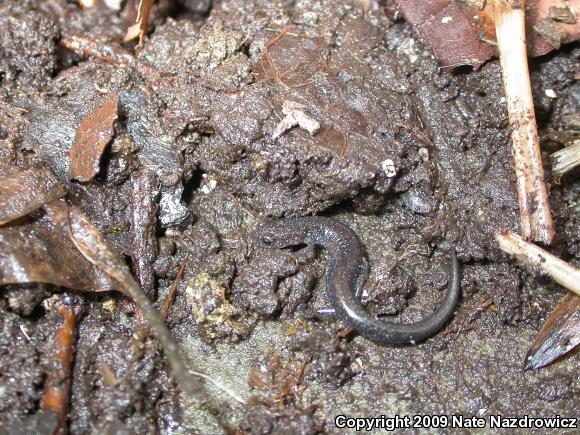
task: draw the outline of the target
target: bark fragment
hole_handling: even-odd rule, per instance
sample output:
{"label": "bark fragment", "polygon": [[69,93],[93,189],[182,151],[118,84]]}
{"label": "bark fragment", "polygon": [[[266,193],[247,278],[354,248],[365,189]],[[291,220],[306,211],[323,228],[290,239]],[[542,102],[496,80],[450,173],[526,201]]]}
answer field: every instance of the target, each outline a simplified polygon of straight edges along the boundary
{"label": "bark fragment", "polygon": [[85,182],[89,181],[100,171],[100,160],[106,146],[110,141],[114,133],[113,126],[114,122],[117,118],[117,108],[119,100],[118,94],[114,93],[110,93],[102,104],[82,120],[76,131],[74,143],[69,153],[69,179]]}
{"label": "bark fragment", "polygon": [[132,40],[138,36],[139,38],[139,46],[142,46],[145,34],[147,31],[149,21],[149,17],[153,4],[153,0],[140,0],[138,5],[138,9],[136,23],[128,29],[126,34],[124,38],[125,42]]}
{"label": "bark fragment", "polygon": [[131,230],[133,250],[132,253],[132,260],[136,277],[142,288],[149,297],[153,297],[155,281],[153,265],[157,255],[157,241],[155,235],[156,220],[157,208],[156,199],[158,195],[158,182],[157,177],[152,173],[144,170],[139,172],[134,172],[131,177],[132,193],[131,201],[132,203],[132,221]]}

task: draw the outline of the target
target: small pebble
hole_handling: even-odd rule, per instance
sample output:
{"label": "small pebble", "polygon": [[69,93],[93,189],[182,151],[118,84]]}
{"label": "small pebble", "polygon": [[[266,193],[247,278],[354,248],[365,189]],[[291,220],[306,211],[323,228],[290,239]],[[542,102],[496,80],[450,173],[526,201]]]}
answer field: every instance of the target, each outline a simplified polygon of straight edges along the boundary
{"label": "small pebble", "polygon": [[382,168],[385,173],[389,178],[393,177],[397,174],[395,165],[393,160],[391,159],[385,159],[381,164]]}

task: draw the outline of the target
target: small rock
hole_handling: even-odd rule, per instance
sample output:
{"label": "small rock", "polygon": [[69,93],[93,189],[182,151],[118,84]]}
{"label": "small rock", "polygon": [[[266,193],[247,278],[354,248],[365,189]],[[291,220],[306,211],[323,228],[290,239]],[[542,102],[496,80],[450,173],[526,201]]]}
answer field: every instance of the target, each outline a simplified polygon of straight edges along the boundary
{"label": "small rock", "polygon": [[182,189],[177,189],[173,192],[168,191],[162,192],[159,204],[160,208],[159,213],[159,221],[164,228],[176,226],[182,224],[191,214],[190,210],[181,204],[181,197]]}
{"label": "small rock", "polygon": [[246,337],[249,333],[251,328],[238,320],[244,312],[238,308],[231,305],[227,298],[228,288],[223,284],[211,278],[209,274],[202,272],[189,281],[186,291],[186,297],[192,308],[192,314],[196,323],[200,326],[200,333],[206,338],[211,340],[216,339],[227,339],[232,342],[238,342],[241,338]]}

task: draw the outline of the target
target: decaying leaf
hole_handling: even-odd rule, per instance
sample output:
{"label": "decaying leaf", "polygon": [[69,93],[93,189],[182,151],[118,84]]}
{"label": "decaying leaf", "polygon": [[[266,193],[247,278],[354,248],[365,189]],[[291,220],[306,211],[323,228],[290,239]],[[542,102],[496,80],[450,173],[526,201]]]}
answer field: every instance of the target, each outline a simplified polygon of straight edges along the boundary
{"label": "decaying leaf", "polygon": [[45,204],[59,198],[63,197],[66,193],[64,187],[56,177],[52,171],[45,167],[39,166],[26,169],[10,165],[0,165],[0,225],[5,224],[15,219],[25,216]]}
{"label": "decaying leaf", "polygon": [[[560,44],[569,43],[580,39],[580,22],[567,23],[554,16],[555,11],[553,8],[559,9],[561,6],[569,10],[568,15],[577,16],[580,12],[580,1],[576,0],[565,2],[561,0],[527,0],[526,13],[526,24],[528,43],[528,54],[533,57],[542,55],[559,48]],[[559,29],[552,28],[550,37],[538,31],[537,26],[541,20],[548,20]],[[550,39],[554,33],[560,34],[556,45]]]}
{"label": "decaying leaf", "polygon": [[45,216],[33,221],[15,223],[0,227],[0,285],[30,283],[46,283],[83,291],[95,291],[96,287],[93,267],[77,250],[65,234]]}
{"label": "decaying leaf", "polygon": [[109,93],[103,103],[83,119],[76,130],[74,143],[69,153],[69,179],[85,182],[90,181],[99,171],[101,157],[106,146],[112,138],[114,132],[113,127],[114,122],[117,118],[117,109],[119,97],[116,93]]}
{"label": "decaying leaf", "polygon": [[[419,38],[440,62],[444,66],[472,65],[477,68],[497,53],[494,44],[495,39],[494,12],[494,1],[436,0],[425,2],[414,0],[395,0],[404,17],[411,25]],[[574,19],[580,11],[579,1],[570,2],[564,8],[561,0],[530,0],[518,2],[526,5],[526,20],[528,55],[538,56],[558,48],[560,44],[575,41],[580,37],[580,24]]]}
{"label": "decaying leaf", "polygon": [[529,349],[526,358],[526,369],[537,369],[546,366],[575,348],[580,342],[580,297],[570,292],[568,292],[562,299],[556,308],[547,319],[542,328]]}
{"label": "decaying leaf", "polygon": [[426,2],[419,2],[415,0],[395,0],[406,20],[411,24],[418,37],[433,54],[444,66],[454,66],[468,64],[477,68],[496,53],[495,47],[485,42],[480,36],[489,33],[484,27],[493,25],[484,13],[476,8],[468,7],[456,0],[437,0]]}
{"label": "decaying leaf", "polygon": [[139,45],[142,46],[144,36],[147,31],[149,21],[149,17],[154,0],[139,0],[138,11],[136,24],[132,26],[128,29],[124,38],[125,42],[132,40],[138,36],[139,38]]}
{"label": "decaying leaf", "polygon": [[188,370],[177,353],[177,346],[173,337],[167,328],[164,322],[134,278],[125,262],[95,225],[77,207],[69,206],[65,201],[55,201],[45,208],[52,220],[62,225],[67,225],[69,237],[77,248],[88,261],[117,281],[118,289],[130,297],[141,310],[144,317],[154,330],[172,368],[178,384],[183,391],[196,392],[199,386],[193,380]]}
{"label": "decaying leaf", "polygon": [[127,265],[94,224],[76,207],[70,207],[65,201],[55,201],[46,207],[47,212],[52,221],[56,224],[66,226],[70,238],[72,242],[84,257],[90,262],[117,280],[123,282],[129,273]]}

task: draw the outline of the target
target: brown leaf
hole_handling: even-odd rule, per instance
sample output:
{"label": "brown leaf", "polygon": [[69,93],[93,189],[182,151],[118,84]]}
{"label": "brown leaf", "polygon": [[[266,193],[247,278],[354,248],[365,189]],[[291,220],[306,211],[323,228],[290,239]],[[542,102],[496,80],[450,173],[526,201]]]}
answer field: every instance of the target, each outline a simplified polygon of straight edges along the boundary
{"label": "brown leaf", "polygon": [[0,164],[0,225],[3,225],[11,221],[24,216],[37,209],[43,205],[56,199],[63,197],[66,193],[64,187],[50,169],[41,166],[25,169],[16,166]]}
{"label": "brown leaf", "polygon": [[116,252],[96,226],[77,207],[71,207],[64,201],[58,200],[44,206],[47,215],[35,221],[0,227],[0,285],[34,282],[44,282],[80,290],[94,290],[97,279],[93,272],[93,265],[117,281],[118,288],[134,300],[142,311],[144,317],[156,332],[181,389],[191,393],[199,391],[198,385],[192,378],[188,370],[177,353],[177,344],[160,316],[136,282],[123,258]]}
{"label": "brown leaf", "polygon": [[[542,55],[559,48],[560,44],[569,43],[580,39],[580,23],[577,21],[573,24],[561,22],[551,17],[550,9],[555,7],[557,8],[563,6],[562,0],[528,0],[526,8],[526,21],[528,54],[533,57]],[[575,0],[568,2],[569,9],[573,9],[576,15],[580,13],[580,1]],[[545,20],[549,20],[550,23],[547,34],[537,29],[545,26]],[[554,35],[560,35],[558,38]],[[543,26],[540,24],[544,22]]]}
{"label": "brown leaf", "polygon": [[56,201],[45,207],[50,218],[54,223],[65,228],[71,241],[85,259],[117,280],[122,283],[126,281],[127,275],[130,275],[128,267],[122,258],[113,248],[102,233],[98,229],[77,207],[71,207],[64,201]]}
{"label": "brown leaf", "polygon": [[[411,25],[419,38],[443,66],[473,65],[476,69],[487,60],[496,54],[495,42],[495,26],[493,20],[493,1],[488,0],[484,9],[466,6],[469,2],[457,0],[435,0],[427,2],[414,0],[395,0],[404,17]],[[529,56],[538,56],[553,50],[563,43],[575,41],[580,37],[580,23],[568,24],[550,17],[550,8],[562,5],[560,0],[527,0],[526,5],[526,24]],[[578,0],[569,5],[579,13]],[[548,26],[543,20],[549,20]]]}
{"label": "brown leaf", "polygon": [[114,132],[113,127],[114,122],[117,118],[117,109],[119,98],[118,94],[110,92],[104,102],[82,120],[79,126],[76,130],[75,141],[69,153],[69,179],[74,179],[84,182],[90,181],[99,171],[100,161],[103,152],[106,146],[112,138]]}
{"label": "brown leaf", "polygon": [[28,283],[46,283],[84,291],[95,291],[95,277],[92,265],[80,254],[65,234],[47,218],[43,217],[34,221],[20,222],[16,224],[0,227],[0,285]]}
{"label": "brown leaf", "polygon": [[496,53],[495,47],[483,41],[481,35],[486,34],[485,27],[490,25],[488,17],[477,9],[468,7],[455,0],[437,0],[426,2],[414,0],[395,0],[404,17],[412,26],[418,37],[438,60],[445,66],[471,65],[477,68]]}
{"label": "brown leaf", "polygon": [[574,293],[568,292],[562,299],[558,305],[548,318],[542,327],[538,335],[530,347],[526,356],[526,369],[537,369],[546,366],[575,348],[580,342],[580,296],[575,295]]}
{"label": "brown leaf", "polygon": [[136,282],[123,258],[117,253],[96,226],[76,207],[70,207],[63,201],[55,201],[48,207],[51,218],[63,224],[68,224],[70,238],[82,255],[94,265],[102,270],[118,282],[118,288],[131,298],[141,310],[144,318],[156,332],[180,387],[185,391],[192,392],[196,391],[198,387],[191,377],[188,370],[177,353],[177,346],[173,337],[167,328],[163,320],[157,312],[143,291]]}

